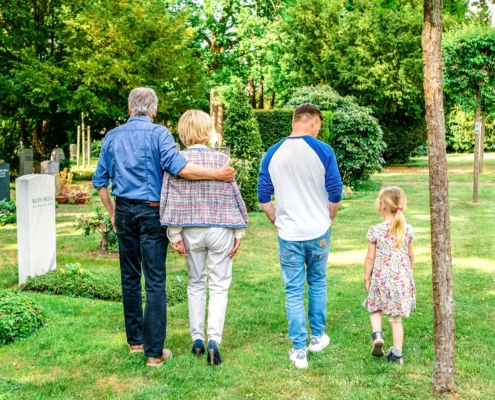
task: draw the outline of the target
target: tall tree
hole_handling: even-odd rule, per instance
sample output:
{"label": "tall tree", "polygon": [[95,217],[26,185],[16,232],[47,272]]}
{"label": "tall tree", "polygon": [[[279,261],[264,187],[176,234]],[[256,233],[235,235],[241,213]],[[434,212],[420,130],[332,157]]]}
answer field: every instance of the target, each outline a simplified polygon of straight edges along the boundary
{"label": "tall tree", "polygon": [[429,153],[429,179],[431,230],[432,276],[433,290],[434,324],[434,366],[432,380],[432,389],[436,394],[452,393],[456,392],[454,380],[455,364],[454,335],[455,328],[454,321],[454,300],[452,262],[450,240],[450,222],[448,196],[448,184],[445,141],[445,122],[443,100],[442,54],[443,8],[443,0],[424,0],[424,22],[422,42],[423,46],[423,64],[425,103]]}
{"label": "tall tree", "polygon": [[[495,55],[495,29],[488,26],[467,26],[462,29],[450,33],[444,46],[445,66],[445,81],[446,91],[453,97],[455,102],[461,105],[465,111],[475,113],[475,122],[484,125],[486,112],[494,108],[495,98],[495,66],[493,62]],[[485,126],[477,127],[475,134],[473,189],[473,202],[478,202],[478,173],[482,163],[481,159],[484,142],[480,137]]]}

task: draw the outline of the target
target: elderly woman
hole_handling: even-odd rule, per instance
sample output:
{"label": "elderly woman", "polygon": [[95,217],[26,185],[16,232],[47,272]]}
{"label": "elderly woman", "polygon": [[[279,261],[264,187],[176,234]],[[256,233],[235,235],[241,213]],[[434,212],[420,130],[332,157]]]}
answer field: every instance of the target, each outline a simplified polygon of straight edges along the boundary
{"label": "elderly woman", "polygon": [[[192,352],[199,357],[205,352],[204,342],[205,338],[204,329],[206,301],[206,289],[209,288],[209,304],[207,332],[208,340],[208,349],[207,362],[212,365],[222,363],[219,347],[221,343],[226,311],[228,291],[232,277],[232,259],[239,247],[248,221],[246,207],[235,182],[229,183],[210,181],[191,181],[175,178],[172,174],[165,173],[161,192],[160,213],[161,224],[168,227],[167,234],[173,248],[186,257],[189,278],[188,289],[188,299],[190,330],[193,343]],[[188,148],[180,153],[189,161],[208,168],[219,168],[229,159],[226,155],[208,148],[213,128],[212,120],[208,114],[197,110],[190,110],[182,115],[178,124],[179,139]]]}

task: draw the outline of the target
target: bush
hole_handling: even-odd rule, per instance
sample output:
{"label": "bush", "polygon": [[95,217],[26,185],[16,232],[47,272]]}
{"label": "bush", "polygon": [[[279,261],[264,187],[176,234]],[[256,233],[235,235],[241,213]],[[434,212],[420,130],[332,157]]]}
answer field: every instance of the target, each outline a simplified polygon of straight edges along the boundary
{"label": "bush", "polygon": [[328,133],[328,142],[334,150],[339,166],[342,179],[345,185],[352,186],[360,182],[365,181],[375,172],[381,171],[383,162],[381,156],[386,147],[383,138],[383,133],[376,118],[373,117],[370,109],[356,105],[351,97],[342,97],[329,86],[322,85],[314,87],[305,87],[295,90],[287,105],[294,108],[303,103],[311,103],[317,106],[323,111],[330,111],[334,114],[325,119],[333,120]]}
{"label": "bush", "polygon": [[[253,110],[258,123],[260,135],[262,140],[262,147],[263,151],[267,151],[270,147],[291,134],[292,130],[292,118],[294,110],[292,109],[273,109],[269,110]],[[333,113],[330,111],[322,111],[324,119],[318,138],[320,140],[329,143],[331,136],[331,129],[333,117]]]}
{"label": "bush", "polygon": [[412,155],[413,152],[427,140],[426,125],[424,120],[419,121],[410,119],[406,117],[400,121],[387,121],[386,125],[383,128],[383,138],[387,146],[387,147],[383,155],[387,164],[399,164],[407,162]]}
{"label": "bush", "polygon": [[12,201],[8,201],[0,203],[0,226],[4,226],[8,224],[15,224],[16,222],[16,203]]}
{"label": "bush", "polygon": [[18,338],[25,338],[38,329],[43,325],[43,317],[41,307],[30,299],[20,295],[16,291],[0,289],[0,344],[6,344]]}
{"label": "bush", "polygon": [[226,118],[224,125],[223,138],[226,145],[230,147],[231,155],[233,159],[238,159],[243,161],[249,165],[247,179],[238,182],[242,196],[246,204],[248,211],[258,210],[257,189],[258,174],[260,167],[262,151],[262,144],[257,121],[249,104],[248,98],[241,81],[235,78],[231,87],[225,88],[221,91],[222,100],[225,105]]}
{"label": "bush", "polygon": [[103,140],[94,140],[92,143],[92,149],[91,153],[92,157],[98,158],[100,154]]}
{"label": "bush", "polygon": [[72,180],[75,181],[91,181],[93,176],[93,171],[74,171],[73,174]]}
{"label": "bush", "polygon": [[[21,289],[25,291],[33,291],[75,297],[79,297],[115,301],[122,301],[122,295],[120,274],[101,274],[97,275],[82,268],[79,263],[72,263],[46,274],[28,278],[25,284],[21,285]],[[171,306],[182,302],[187,299],[186,284],[178,279],[169,279],[167,282],[167,304]],[[143,286],[143,299],[145,298],[144,285]]]}

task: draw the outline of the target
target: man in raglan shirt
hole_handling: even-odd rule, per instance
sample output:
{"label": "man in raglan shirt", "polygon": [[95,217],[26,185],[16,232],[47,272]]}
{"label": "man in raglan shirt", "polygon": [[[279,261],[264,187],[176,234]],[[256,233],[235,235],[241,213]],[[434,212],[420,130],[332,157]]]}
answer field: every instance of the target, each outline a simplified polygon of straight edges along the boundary
{"label": "man in raglan shirt", "polygon": [[[303,104],[296,108],[293,117],[292,134],[271,147],[262,161],[258,186],[258,198],[266,215],[278,230],[279,252],[282,276],[285,284],[286,298],[286,310],[289,328],[289,335],[294,347],[289,351],[290,360],[299,368],[307,368],[307,351],[320,352],[329,345],[330,339],[324,331],[326,323],[326,298],[327,292],[326,271],[330,240],[331,227],[341,203],[342,183],[335,155],[330,146],[316,139],[320,129],[323,117],[319,109],[311,104]],[[304,306],[305,281],[309,286],[308,314],[311,331],[309,346],[306,347],[308,335],[306,327],[306,314]],[[271,202],[274,194],[276,207]]]}

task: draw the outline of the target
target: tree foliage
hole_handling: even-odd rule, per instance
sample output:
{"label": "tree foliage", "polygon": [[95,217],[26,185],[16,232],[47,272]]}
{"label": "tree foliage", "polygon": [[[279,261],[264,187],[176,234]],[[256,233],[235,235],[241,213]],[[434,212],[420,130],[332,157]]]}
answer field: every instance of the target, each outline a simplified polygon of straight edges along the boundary
{"label": "tree foliage", "polygon": [[252,109],[249,104],[247,95],[245,91],[245,87],[240,79],[234,79],[231,85],[223,89],[221,94],[226,106],[226,119],[224,124],[225,128],[223,134],[223,138],[226,145],[230,147],[232,157],[243,161],[242,165],[246,172],[245,176],[237,177],[242,180],[239,183],[241,193],[244,200],[249,211],[258,210],[257,187],[258,174],[260,167],[262,152],[262,144],[257,122]]}

